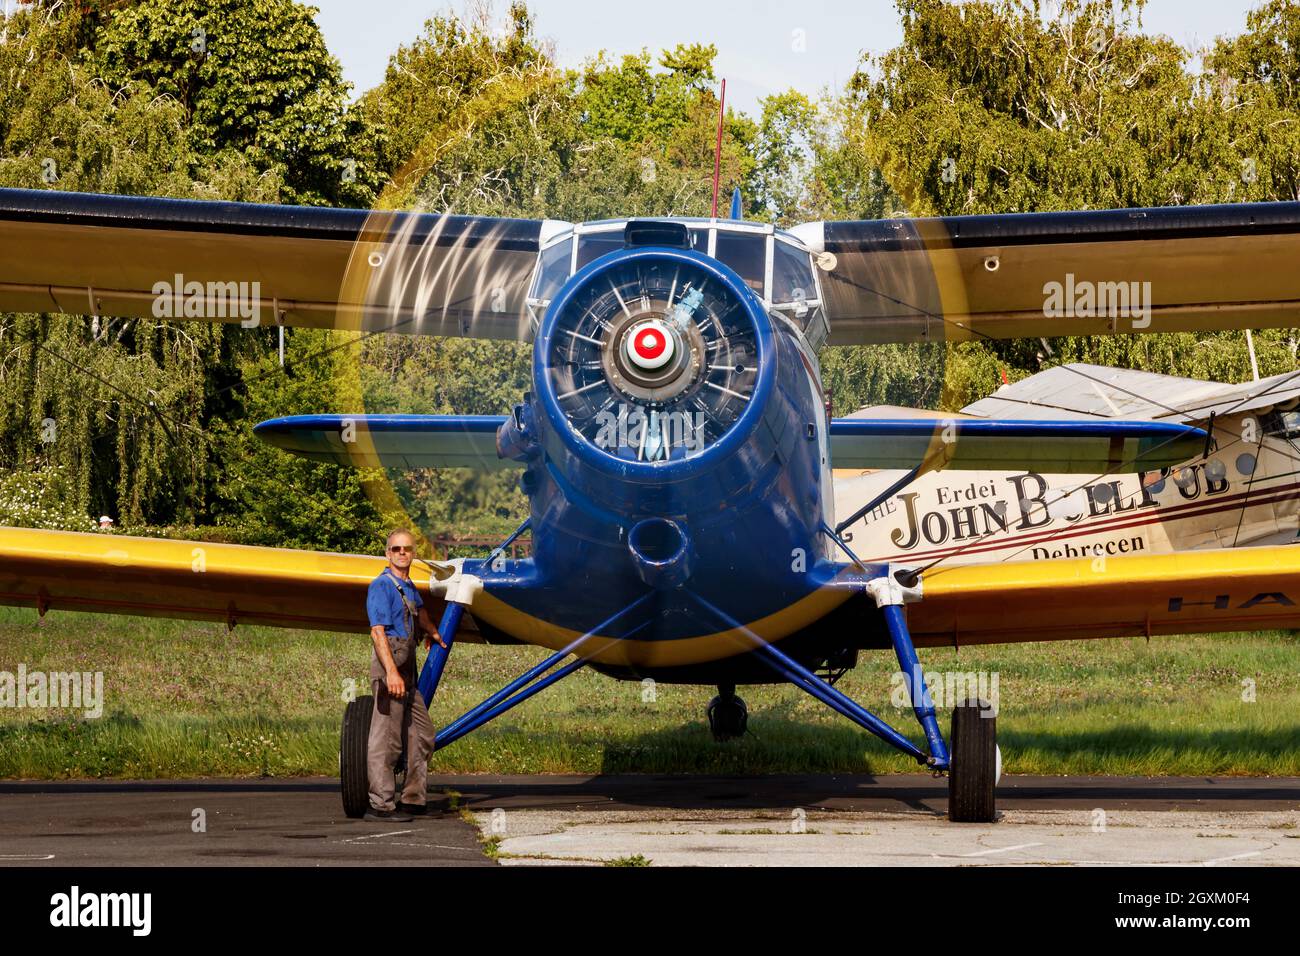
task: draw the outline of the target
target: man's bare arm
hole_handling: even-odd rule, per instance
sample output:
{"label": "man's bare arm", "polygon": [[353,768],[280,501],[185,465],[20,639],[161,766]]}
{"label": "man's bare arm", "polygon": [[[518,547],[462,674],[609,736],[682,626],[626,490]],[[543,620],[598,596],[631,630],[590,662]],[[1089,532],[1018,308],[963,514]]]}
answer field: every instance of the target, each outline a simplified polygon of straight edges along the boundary
{"label": "man's bare arm", "polygon": [[445,649],[448,647],[441,635],[437,627],[433,622],[425,606],[421,605],[419,609],[419,624],[428,636],[426,643],[426,649],[430,648],[432,642],[436,641],[439,645]]}
{"label": "man's bare arm", "polygon": [[398,671],[393,659],[386,634],[386,628],[382,625],[374,625],[371,630],[371,637],[379,660],[385,671],[386,679],[386,684],[389,694],[395,697],[403,697],[406,692],[405,682]]}

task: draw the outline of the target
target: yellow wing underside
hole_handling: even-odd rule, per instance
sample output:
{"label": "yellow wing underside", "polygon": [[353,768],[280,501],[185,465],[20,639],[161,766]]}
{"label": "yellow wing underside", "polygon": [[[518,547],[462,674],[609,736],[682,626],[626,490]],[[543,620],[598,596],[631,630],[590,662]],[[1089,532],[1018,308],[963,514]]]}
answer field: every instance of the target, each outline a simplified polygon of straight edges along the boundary
{"label": "yellow wing underside", "polygon": [[[927,646],[1300,628],[1300,546],[1186,551],[1176,554],[1008,563],[935,568],[923,576],[923,600],[906,608],[915,643]],[[49,611],[70,610],[366,633],[366,589],[385,564],[379,557],[185,541],[0,527],[0,603]],[[457,637],[461,640],[484,640],[471,618]],[[417,565],[411,575],[426,594],[428,570]],[[435,621],[443,608],[441,599],[426,600]]]}
{"label": "yellow wing underside", "polygon": [[1016,562],[937,568],[923,575],[924,600],[908,607],[909,626],[918,645],[1024,642],[1028,641],[1300,628],[1300,546],[1287,546],[1186,551],[1172,554]]}
{"label": "yellow wing underside", "polygon": [[[271,626],[368,633],[369,627],[365,606],[368,586],[386,564],[383,557],[86,533],[0,527],[0,603],[49,610],[71,610]],[[417,563],[410,571],[437,622],[444,601],[428,596],[429,571]],[[473,621],[463,624],[459,640],[482,640]]]}

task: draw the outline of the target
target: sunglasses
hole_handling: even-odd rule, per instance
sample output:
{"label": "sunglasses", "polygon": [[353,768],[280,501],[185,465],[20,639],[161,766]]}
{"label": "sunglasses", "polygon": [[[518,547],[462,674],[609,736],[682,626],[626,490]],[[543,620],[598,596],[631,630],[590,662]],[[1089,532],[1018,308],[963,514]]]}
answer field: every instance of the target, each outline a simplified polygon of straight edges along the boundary
{"label": "sunglasses", "polygon": [[391,546],[387,549],[391,552],[406,553],[414,553],[414,546]]}

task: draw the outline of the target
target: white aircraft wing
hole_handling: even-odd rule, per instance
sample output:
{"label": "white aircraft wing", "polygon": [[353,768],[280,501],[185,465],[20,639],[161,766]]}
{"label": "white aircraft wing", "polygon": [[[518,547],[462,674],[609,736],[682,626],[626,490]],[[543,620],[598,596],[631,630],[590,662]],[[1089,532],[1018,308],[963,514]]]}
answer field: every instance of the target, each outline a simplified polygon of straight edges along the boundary
{"label": "white aircraft wing", "polygon": [[1206,421],[1212,414],[1261,414],[1274,408],[1290,408],[1300,397],[1300,373],[1290,372],[1243,384],[1227,384],[1079,363],[1072,363],[1047,369],[1021,381],[1003,386],[987,397],[965,407],[961,413],[979,418],[1064,419],[1133,419],[1185,423]]}

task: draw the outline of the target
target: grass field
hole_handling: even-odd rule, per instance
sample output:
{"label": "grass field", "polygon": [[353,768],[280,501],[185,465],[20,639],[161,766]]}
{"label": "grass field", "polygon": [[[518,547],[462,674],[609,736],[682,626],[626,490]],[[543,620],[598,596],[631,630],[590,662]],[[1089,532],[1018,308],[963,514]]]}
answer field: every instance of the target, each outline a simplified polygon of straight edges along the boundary
{"label": "grass field", "polygon": [[[336,774],[339,722],[349,681],[366,694],[369,637],[202,624],[54,612],[41,624],[32,610],[0,608],[0,672],[103,671],[105,712],[95,720],[65,711],[0,708],[0,778],[160,777]],[[1288,632],[1045,644],[921,652],[927,672],[987,671],[999,677],[999,740],[1008,773],[1300,775],[1300,639]],[[712,688],[658,685],[649,701],[642,686],[581,671],[434,756],[433,771],[517,773],[579,772],[728,773],[915,771],[917,766],[792,687],[749,687],[739,691],[750,706],[750,735],[727,744],[713,743],[703,717]],[[456,647],[433,708],[434,726],[441,726],[541,658],[534,647]],[[910,710],[891,703],[892,653],[869,652],[838,686],[919,742],[922,738]],[[949,713],[943,708],[940,720],[947,734]]]}

